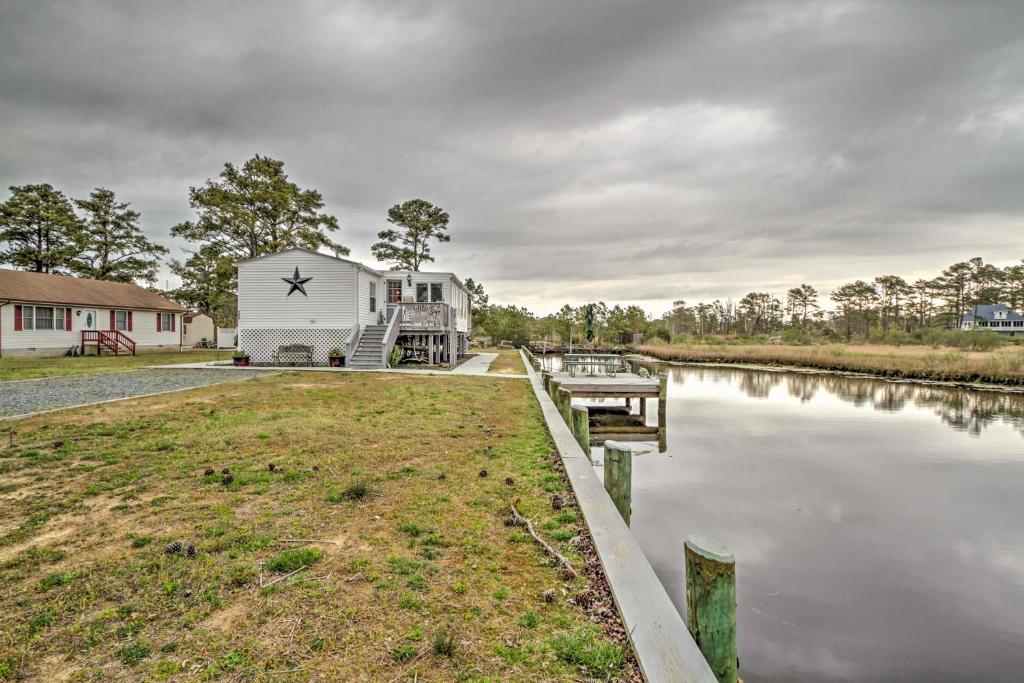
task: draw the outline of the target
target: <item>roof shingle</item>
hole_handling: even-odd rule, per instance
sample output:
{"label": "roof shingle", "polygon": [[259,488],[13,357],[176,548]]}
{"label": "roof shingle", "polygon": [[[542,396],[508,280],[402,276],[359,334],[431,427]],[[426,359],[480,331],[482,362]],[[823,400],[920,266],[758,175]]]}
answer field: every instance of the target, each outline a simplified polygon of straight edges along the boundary
{"label": "roof shingle", "polygon": [[108,308],[151,310],[175,312],[185,312],[185,308],[155,293],[133,284],[79,278],[50,274],[0,269],[0,301],[9,301],[46,304],[92,306]]}

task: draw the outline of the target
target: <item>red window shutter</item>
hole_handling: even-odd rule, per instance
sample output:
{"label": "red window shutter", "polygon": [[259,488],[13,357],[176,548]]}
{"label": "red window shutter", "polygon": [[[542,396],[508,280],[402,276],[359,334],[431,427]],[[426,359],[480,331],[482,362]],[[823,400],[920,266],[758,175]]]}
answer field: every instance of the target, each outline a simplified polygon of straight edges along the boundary
{"label": "red window shutter", "polygon": [[112,308],[110,311],[110,324],[109,329],[113,332],[116,328],[116,323],[115,312]]}
{"label": "red window shutter", "polygon": [[65,331],[72,331],[72,313],[71,308],[65,308]]}
{"label": "red window shutter", "polygon": [[157,330],[158,332],[162,331],[162,317],[161,313],[157,312],[156,315]]}
{"label": "red window shutter", "polygon": [[178,317],[174,314],[171,314],[171,331],[173,332],[175,331],[176,323],[176,317]]}
{"label": "red window shutter", "polygon": [[133,331],[133,316],[132,311],[127,311],[127,331]]}
{"label": "red window shutter", "polygon": [[14,331],[23,331],[22,305],[15,305],[14,310]]}

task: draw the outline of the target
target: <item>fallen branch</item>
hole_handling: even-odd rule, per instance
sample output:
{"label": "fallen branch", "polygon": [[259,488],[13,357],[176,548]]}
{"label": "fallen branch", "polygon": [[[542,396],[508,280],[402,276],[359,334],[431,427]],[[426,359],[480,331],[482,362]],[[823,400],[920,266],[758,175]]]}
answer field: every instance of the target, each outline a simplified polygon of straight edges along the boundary
{"label": "fallen branch", "polygon": [[578,574],[569,561],[564,556],[559,553],[540,537],[534,529],[532,523],[518,512],[514,504],[512,504],[511,509],[514,519],[527,529],[529,533],[548,555],[554,559],[562,566],[564,573],[567,578],[576,578]]}
{"label": "fallen branch", "polygon": [[280,543],[317,543],[332,544],[337,545],[337,542],[323,539],[308,539],[300,538],[298,539],[280,539]]}
{"label": "fallen branch", "polygon": [[309,565],[303,565],[297,569],[285,575],[267,583],[261,587],[265,588],[290,577],[299,572],[307,568]]}

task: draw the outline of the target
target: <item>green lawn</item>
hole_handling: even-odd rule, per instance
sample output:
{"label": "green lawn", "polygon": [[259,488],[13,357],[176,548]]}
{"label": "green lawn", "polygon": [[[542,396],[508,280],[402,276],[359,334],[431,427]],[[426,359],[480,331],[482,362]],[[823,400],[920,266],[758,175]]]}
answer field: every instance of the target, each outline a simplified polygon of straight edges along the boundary
{"label": "green lawn", "polygon": [[575,508],[552,509],[551,495],[569,490],[552,463],[552,447],[528,382],[507,383],[481,377],[418,377],[409,375],[290,373],[237,383],[71,410],[5,424],[0,435],[0,680],[195,680],[538,681],[613,680],[623,675],[625,652],[571,598],[590,589],[586,578],[565,579],[524,530],[504,524],[512,501],[550,543],[582,569],[572,538],[586,532]]}
{"label": "green lawn", "polygon": [[231,350],[197,350],[180,352],[141,353],[135,356],[115,355],[43,358],[18,358],[4,357],[0,358],[0,381],[16,380],[58,376],[111,372],[161,364],[202,362],[216,360],[231,359]]}

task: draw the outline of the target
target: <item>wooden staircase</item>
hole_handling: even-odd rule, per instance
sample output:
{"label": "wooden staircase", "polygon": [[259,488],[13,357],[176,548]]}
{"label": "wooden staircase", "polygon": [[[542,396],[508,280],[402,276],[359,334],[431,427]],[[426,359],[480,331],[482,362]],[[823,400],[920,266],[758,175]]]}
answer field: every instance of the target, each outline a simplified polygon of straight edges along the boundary
{"label": "wooden staircase", "polygon": [[101,355],[102,349],[106,349],[119,356],[122,352],[136,355],[136,345],[133,339],[118,330],[81,330],[81,350],[84,355],[86,344],[95,344],[97,349],[97,355]]}
{"label": "wooden staircase", "polygon": [[384,367],[382,349],[387,331],[387,325],[367,325],[360,336],[357,347],[351,359],[346,362],[349,367],[361,369],[380,369]]}

